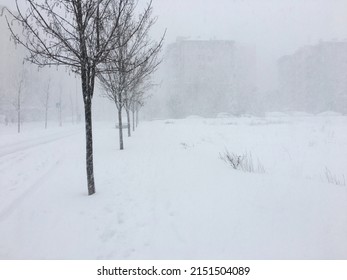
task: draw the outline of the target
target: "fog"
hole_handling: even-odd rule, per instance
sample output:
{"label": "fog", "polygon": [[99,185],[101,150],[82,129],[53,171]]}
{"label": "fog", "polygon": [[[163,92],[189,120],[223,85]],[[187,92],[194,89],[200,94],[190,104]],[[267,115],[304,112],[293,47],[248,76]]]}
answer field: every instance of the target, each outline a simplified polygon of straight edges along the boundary
{"label": "fog", "polygon": [[158,17],[158,23],[155,27],[156,36],[162,33],[163,28],[167,27],[166,43],[174,42],[177,36],[182,36],[194,39],[211,39],[232,40],[255,45],[257,50],[258,72],[258,86],[262,89],[273,89],[276,82],[274,65],[276,60],[282,55],[289,54],[304,45],[317,43],[321,40],[347,39],[347,18],[345,14],[347,7],[347,1],[341,0],[238,0],[153,0],[154,12]]}
{"label": "fog", "polygon": [[154,27],[157,38],[164,28],[167,28],[166,44],[170,44],[175,41],[177,37],[184,37],[188,40],[229,40],[255,47],[256,57],[256,81],[257,97],[262,96],[262,100],[268,95],[272,96],[279,87],[279,80],[277,63],[282,56],[289,55],[306,46],[313,46],[326,41],[345,41],[347,37],[347,18],[345,14],[347,7],[347,1],[305,0],[278,1],[274,0],[257,1],[247,0],[226,1],[194,0],[186,1],[182,0],[174,1],[166,1],[154,0],[155,12],[158,16],[158,24]]}
{"label": "fog", "polygon": [[[232,41],[239,45],[243,45],[254,49],[255,58],[253,67],[255,72],[254,91],[255,97],[266,103],[264,99],[268,96],[272,97],[280,90],[279,79],[278,60],[285,55],[291,55],[306,46],[314,46],[324,42],[346,42],[347,34],[347,18],[345,14],[347,7],[347,1],[343,0],[245,0],[153,0],[153,13],[158,17],[157,22],[153,28],[152,35],[158,41],[166,29],[165,43],[163,53],[163,62],[154,79],[160,86],[153,90],[150,94],[153,98],[147,102],[149,106],[144,110],[148,117],[160,117],[155,107],[163,107],[162,103],[167,103],[167,94],[165,90],[167,78],[165,68],[167,47],[179,38],[183,38],[187,41],[195,40],[206,41],[221,40]],[[101,112],[110,111],[106,116],[112,116],[112,106],[104,105],[108,102],[98,101],[102,106]],[[5,5],[11,8],[15,8],[13,0],[0,0],[0,5]],[[144,7],[147,1],[139,1],[138,8]],[[281,110],[283,106],[276,108],[265,108],[264,110],[276,109]],[[105,106],[110,109],[105,110]]]}

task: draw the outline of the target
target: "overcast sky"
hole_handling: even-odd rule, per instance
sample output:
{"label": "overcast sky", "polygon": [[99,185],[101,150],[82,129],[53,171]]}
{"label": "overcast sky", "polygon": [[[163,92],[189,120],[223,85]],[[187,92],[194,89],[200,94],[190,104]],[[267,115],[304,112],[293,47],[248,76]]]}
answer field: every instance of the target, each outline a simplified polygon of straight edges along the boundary
{"label": "overcast sky", "polygon": [[[257,49],[258,63],[260,76],[258,79],[260,88],[269,88],[274,76],[274,66],[276,59],[285,54],[290,54],[303,45],[316,44],[320,40],[347,39],[347,0],[153,0],[154,14],[159,17],[154,32],[157,37],[167,28],[166,44],[172,42],[179,36],[189,37],[193,39],[227,39],[255,45]],[[13,0],[0,0],[0,4],[13,7]],[[141,6],[148,1],[139,0]]]}
{"label": "overcast sky", "polygon": [[167,26],[168,30],[168,41],[172,40],[178,35],[206,38],[231,39],[253,42],[260,45],[271,45],[271,41],[276,41],[277,46],[272,47],[288,50],[303,44],[315,43],[320,39],[329,39],[343,37],[347,38],[347,0],[223,0],[154,0],[154,12],[159,16],[158,27]]}

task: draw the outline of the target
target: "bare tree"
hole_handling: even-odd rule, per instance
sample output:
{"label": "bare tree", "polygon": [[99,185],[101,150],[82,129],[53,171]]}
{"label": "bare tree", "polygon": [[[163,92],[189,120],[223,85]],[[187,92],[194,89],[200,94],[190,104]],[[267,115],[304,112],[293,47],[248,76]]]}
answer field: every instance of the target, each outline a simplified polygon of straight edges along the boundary
{"label": "bare tree", "polygon": [[[123,22],[127,17],[128,8],[132,0],[33,0],[20,1],[25,3],[27,7],[19,6],[19,1],[16,0],[17,12],[10,15],[15,19],[7,22],[16,42],[22,45],[29,51],[28,60],[40,66],[55,65],[62,65],[67,67],[72,71],[79,74],[81,79],[85,116],[86,146],[86,165],[88,188],[88,195],[95,194],[95,189],[93,165],[92,109],[92,101],[96,76],[102,72],[101,64],[109,59],[111,51],[117,48],[117,39],[120,33],[124,32],[125,26]],[[11,28],[13,21],[23,26],[23,33],[18,34]]]}
{"label": "bare tree", "polygon": [[15,97],[12,101],[13,106],[14,106],[17,113],[17,132],[19,133],[21,132],[22,112],[23,91],[23,87],[25,79],[25,70],[23,69],[21,76],[18,83],[18,86]]}
{"label": "bare tree", "polygon": [[78,85],[77,80],[76,78],[75,93],[75,104],[76,108],[75,106],[76,118],[76,124],[79,124],[81,120],[81,117],[79,109],[78,100]]}
{"label": "bare tree", "polygon": [[59,89],[58,102],[56,102],[56,107],[58,111],[58,115],[59,125],[61,127],[63,126],[62,119],[62,112],[63,106],[62,97],[63,89],[62,91],[62,86],[63,85],[59,84]]}
{"label": "bare tree", "polygon": [[48,125],[48,113],[50,102],[50,90],[51,78],[49,77],[48,79],[46,88],[44,90],[44,95],[42,97],[42,103],[44,107],[45,113],[45,129],[47,129]]}
{"label": "bare tree", "polygon": [[74,106],[73,101],[72,92],[70,89],[69,94],[70,102],[71,118],[71,123],[74,124]]}
{"label": "bare tree", "polygon": [[11,78],[13,82],[13,88],[9,89],[8,90],[8,104],[9,104],[14,108],[16,116],[17,122],[17,132],[19,133],[21,132],[21,128],[23,116],[23,104],[25,95],[23,94],[25,89],[24,85],[27,84],[28,75],[27,70],[24,64],[25,63],[23,63],[20,70],[16,73],[12,73],[13,76]]}
{"label": "bare tree", "polygon": [[142,106],[143,108],[144,104],[142,101],[138,101],[140,102],[137,102],[135,106],[136,110],[136,128],[139,124],[139,112]]}
{"label": "bare tree", "polygon": [[142,103],[143,97],[142,99],[142,94],[138,93],[137,95],[136,93],[136,99],[134,99],[131,101],[130,110],[132,113],[132,130],[135,131],[135,129],[137,126],[136,113],[137,115],[138,108]]}
{"label": "bare tree", "polygon": [[152,66],[148,68],[144,67],[141,69],[142,73],[139,77],[141,78],[134,81],[133,86],[131,90],[131,94],[126,105],[128,109],[127,110],[132,112],[132,125],[133,131],[135,131],[135,127],[137,127],[138,123],[138,113],[141,107],[143,107],[145,102],[145,99],[149,97],[150,96],[146,96],[146,92],[148,92],[148,90],[156,85],[152,83],[150,79],[150,75],[155,71],[156,67],[153,68]]}
{"label": "bare tree", "polygon": [[127,126],[128,132],[128,137],[132,136],[131,135],[131,123],[130,112],[132,112],[133,126],[133,131],[135,130],[134,119],[135,109],[139,103],[143,103],[144,95],[147,90],[151,87],[150,76],[153,73],[160,62],[156,61],[158,52],[154,58],[154,60],[147,61],[147,63],[140,64],[134,71],[130,72],[128,76],[129,82],[128,89],[124,91],[124,107],[126,112],[127,118],[128,128]]}
{"label": "bare tree", "polygon": [[[139,86],[151,73],[153,73],[160,63],[158,56],[162,47],[165,34],[165,32],[159,42],[152,41],[149,37],[150,28],[155,24],[156,18],[152,18],[152,1],[150,1],[142,14],[140,15],[138,20],[135,20],[134,12],[135,4],[132,9],[129,9],[129,20],[127,23],[127,32],[120,33],[117,42],[117,48],[112,51],[112,60],[105,62],[105,72],[101,73],[100,78],[104,92],[104,96],[114,102],[116,106],[118,114],[119,141],[121,150],[124,150],[123,131],[122,110],[125,109],[127,117],[128,136],[131,135],[130,109],[132,100],[134,99],[133,95],[136,93],[135,88]],[[129,36],[128,32],[135,34],[129,41]]]}

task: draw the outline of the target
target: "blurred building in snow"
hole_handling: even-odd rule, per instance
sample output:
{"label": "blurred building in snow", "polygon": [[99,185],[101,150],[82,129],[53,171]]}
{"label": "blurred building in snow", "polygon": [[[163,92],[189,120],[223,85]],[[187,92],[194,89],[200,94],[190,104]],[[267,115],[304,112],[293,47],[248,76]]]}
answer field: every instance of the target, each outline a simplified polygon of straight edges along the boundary
{"label": "blurred building in snow", "polygon": [[281,57],[278,62],[279,96],[282,109],[287,110],[297,110],[315,113],[331,110],[333,111],[346,112],[347,98],[347,42],[332,41],[330,42],[322,42],[313,46],[307,46],[300,49],[293,54]]}
{"label": "blurred building in snow", "polygon": [[247,112],[250,101],[255,90],[256,74],[256,62],[255,49],[250,47],[242,46],[232,41],[212,40],[198,40],[179,39],[174,43],[169,45],[164,56],[164,60],[160,70],[161,88],[158,97],[161,101],[157,101],[157,106],[162,108],[161,116],[165,115],[168,117],[184,117],[190,115],[213,116],[221,112],[227,112],[236,114],[240,113]]}

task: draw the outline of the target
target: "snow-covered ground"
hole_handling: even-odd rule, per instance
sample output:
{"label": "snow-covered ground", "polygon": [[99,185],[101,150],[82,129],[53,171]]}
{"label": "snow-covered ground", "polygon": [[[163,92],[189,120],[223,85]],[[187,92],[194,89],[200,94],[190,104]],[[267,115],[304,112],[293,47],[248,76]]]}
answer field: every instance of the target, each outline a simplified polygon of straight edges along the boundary
{"label": "snow-covered ground", "polygon": [[[94,123],[94,138],[96,195],[87,196],[85,172],[85,145],[83,125],[43,130],[41,124],[25,126],[22,134],[16,135],[14,127],[0,127],[0,259],[347,259],[347,187],[342,176],[347,176],[347,118],[339,116],[301,116],[291,117],[272,115],[265,118],[250,117],[206,119],[197,117],[180,120],[161,120],[142,123],[131,139],[125,139],[125,151],[118,150],[118,134],[113,123]],[[236,154],[251,153],[255,162],[260,162],[266,173],[247,173],[235,170],[219,157],[226,150]],[[342,184],[328,183],[327,173]]]}

